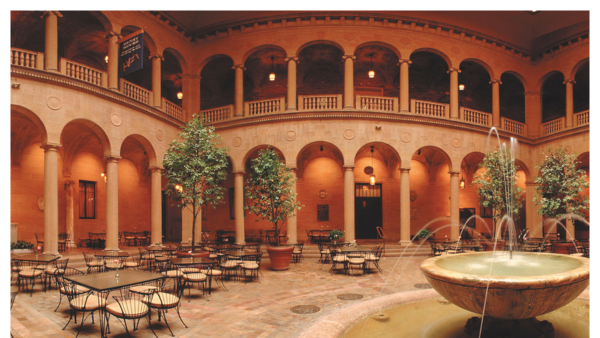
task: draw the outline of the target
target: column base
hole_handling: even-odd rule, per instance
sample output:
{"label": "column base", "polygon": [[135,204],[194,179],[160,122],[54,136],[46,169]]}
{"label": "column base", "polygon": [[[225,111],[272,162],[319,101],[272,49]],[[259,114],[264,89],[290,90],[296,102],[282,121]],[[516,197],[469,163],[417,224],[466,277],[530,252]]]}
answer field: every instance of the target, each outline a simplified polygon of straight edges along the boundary
{"label": "column base", "polygon": [[399,245],[404,247],[407,246],[415,246],[415,244],[411,242],[413,241],[407,240],[400,240],[398,243]]}

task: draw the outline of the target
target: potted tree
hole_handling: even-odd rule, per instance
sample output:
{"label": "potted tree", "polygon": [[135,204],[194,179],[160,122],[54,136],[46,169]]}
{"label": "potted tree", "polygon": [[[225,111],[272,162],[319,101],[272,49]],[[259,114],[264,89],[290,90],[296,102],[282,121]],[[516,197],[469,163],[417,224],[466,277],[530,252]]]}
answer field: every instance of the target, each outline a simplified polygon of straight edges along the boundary
{"label": "potted tree", "polygon": [[275,245],[267,247],[272,270],[288,270],[294,247],[290,245],[281,246],[279,232],[283,223],[288,217],[293,216],[302,206],[296,199],[296,195],[293,191],[294,180],[289,169],[280,160],[276,152],[270,148],[259,150],[258,157],[251,160],[251,166],[250,177],[247,181],[246,198],[246,209],[258,216],[256,221],[265,220],[272,224],[275,232]]}
{"label": "potted tree", "polygon": [[[563,148],[559,148],[554,151],[549,147],[542,163],[536,167],[539,171],[539,176],[535,179],[536,187],[536,193],[533,200],[538,209],[538,213],[546,218],[545,222],[552,222],[551,224],[555,226],[560,218],[572,219],[573,215],[584,217],[589,208],[589,198],[580,194],[584,188],[589,188],[589,184],[585,178],[585,171],[577,168],[576,155],[568,155]],[[569,236],[563,227],[557,227],[557,233],[562,234],[561,239],[572,239],[572,232]],[[565,246],[564,249],[564,253],[568,253]],[[562,250],[555,248],[558,252]]]}
{"label": "potted tree", "polygon": [[475,181],[473,181],[477,186],[477,190],[481,204],[492,211],[493,227],[493,232],[491,240],[481,242],[486,248],[486,250],[493,250],[495,245],[496,250],[502,250],[504,247],[504,241],[498,238],[498,233],[504,224],[508,229],[514,225],[514,221],[518,216],[518,212],[522,205],[521,198],[522,189],[516,186],[517,170],[512,156],[512,152],[503,145],[496,151],[487,153],[484,158],[479,167],[484,169],[481,173],[475,176]]}
{"label": "potted tree", "polygon": [[223,189],[219,184],[226,178],[227,158],[227,149],[218,146],[221,142],[221,136],[214,132],[214,127],[205,126],[203,120],[195,114],[192,119],[182,128],[183,132],[180,135],[180,140],[174,140],[170,143],[170,147],[165,154],[163,162],[165,176],[167,180],[167,193],[173,200],[177,201],[177,207],[181,209],[188,208],[192,213],[192,222],[191,253],[178,252],[178,255],[189,256],[190,254],[195,256],[208,255],[208,253],[195,254],[196,222],[203,205],[214,207],[223,201]]}

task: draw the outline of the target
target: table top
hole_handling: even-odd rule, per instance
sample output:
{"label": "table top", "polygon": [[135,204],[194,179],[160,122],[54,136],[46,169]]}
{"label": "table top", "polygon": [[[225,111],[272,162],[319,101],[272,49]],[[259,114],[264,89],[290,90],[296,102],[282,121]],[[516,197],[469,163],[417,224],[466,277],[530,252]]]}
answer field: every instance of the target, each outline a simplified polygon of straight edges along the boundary
{"label": "table top", "polygon": [[344,252],[366,252],[373,251],[373,249],[371,248],[358,245],[356,246],[345,246],[341,248],[341,251]]}
{"label": "table top", "polygon": [[177,249],[177,247],[161,246],[163,247],[155,246],[151,246],[146,248],[147,251],[176,251]]}
{"label": "table top", "polygon": [[161,274],[147,272],[143,271],[122,269],[124,270],[119,270],[119,278],[116,278],[116,273],[113,271],[95,274],[71,276],[66,276],[63,278],[74,283],[96,291],[106,291],[118,289],[155,280],[167,278]]}
{"label": "table top", "polygon": [[207,257],[194,257],[194,259],[193,260],[187,257],[183,258],[171,258],[170,262],[174,265],[182,266],[183,265],[204,264],[209,264],[213,265],[216,263],[214,260]]}
{"label": "table top", "polygon": [[33,254],[17,254],[11,255],[11,260],[25,261],[42,262],[46,263],[51,262],[60,258],[60,256],[48,255],[37,254],[31,253]]}
{"label": "table top", "polygon": [[248,251],[233,251],[229,252],[224,253],[228,256],[236,257],[255,256],[262,256],[263,254],[262,252]]}
{"label": "table top", "polygon": [[124,251],[115,252],[113,251],[102,251],[104,252],[100,252],[93,254],[97,257],[129,257],[129,253]]}

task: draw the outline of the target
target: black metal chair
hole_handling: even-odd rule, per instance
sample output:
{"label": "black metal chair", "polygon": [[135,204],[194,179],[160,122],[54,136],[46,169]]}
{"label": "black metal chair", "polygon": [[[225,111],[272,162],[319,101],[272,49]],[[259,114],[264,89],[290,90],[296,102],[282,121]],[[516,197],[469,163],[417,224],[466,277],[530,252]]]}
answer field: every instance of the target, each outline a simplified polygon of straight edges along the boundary
{"label": "black metal chair", "polygon": [[191,288],[192,284],[198,284],[198,289],[200,289],[200,284],[202,284],[203,295],[207,294],[206,293],[206,282],[208,279],[207,275],[199,271],[203,266],[200,264],[188,265],[183,271],[182,282],[183,289],[187,284],[188,290],[188,302],[190,302],[191,296]]}
{"label": "black metal chair", "polygon": [[303,250],[304,242],[298,242],[297,244],[293,244],[294,248],[293,252],[292,253],[292,257],[294,262],[299,262],[303,259],[303,255],[302,254]]}
{"label": "black metal chair", "polygon": [[44,270],[44,284],[46,289],[48,286],[48,281],[49,283],[50,288],[51,286],[52,279],[54,279],[58,275],[64,274],[65,270],[66,269],[68,264],[69,258],[65,258],[67,259],[61,259],[53,261],[53,263]]}
{"label": "black metal chair", "polygon": [[70,283],[63,283],[63,287],[65,288],[65,294],[69,300],[70,310],[70,317],[63,329],[64,331],[74,316],[76,318],[76,312],[82,312],[82,318],[81,323],[76,338],[80,333],[86,318],[92,315],[92,324],[94,324],[94,312],[98,311],[99,313],[106,305],[106,299],[100,294],[96,294],[90,291],[85,292],[81,292],[81,286]]}
{"label": "black metal chair", "polygon": [[127,320],[133,321],[133,331],[137,330],[139,327],[139,323],[142,318],[146,318],[148,324],[154,335],[158,338],[152,327],[150,320],[150,306],[143,300],[152,299],[156,291],[153,289],[149,289],[149,293],[145,294],[136,293],[129,290],[124,290],[120,296],[113,296],[113,300],[117,301],[106,306],[107,320],[111,316],[115,317],[125,328],[127,335],[130,335],[127,324]]}
{"label": "black metal chair", "polygon": [[260,271],[260,267],[262,256],[262,254],[260,255],[245,256],[240,264],[241,274],[241,279],[242,277],[246,283],[249,280],[254,280],[254,279],[258,280],[258,275]]}
{"label": "black metal chair", "polygon": [[27,286],[27,283],[31,284],[31,289],[30,298],[33,292],[33,288],[35,285],[35,279],[40,278],[42,282],[44,270],[42,269],[37,269],[38,262],[22,261],[20,265],[20,270],[18,274],[18,278],[17,283],[20,287],[22,280]]}
{"label": "black metal chair", "polygon": [[322,243],[317,243],[320,255],[319,261],[318,262],[322,263],[322,264],[330,262],[330,250],[327,246]]}
{"label": "black metal chair", "polygon": [[[69,292],[74,292],[77,294],[85,293],[90,291],[88,288],[81,286],[76,285],[69,288],[65,288],[65,284],[72,285],[72,283],[64,279],[64,277],[84,275],[85,273],[79,270],[72,268],[65,268],[64,273],[59,275],[54,276],[57,286],[59,290],[59,303],[54,311],[56,311],[60,306],[62,299],[63,295],[65,295]],[[76,317],[75,322],[76,324]]]}
{"label": "black metal chair", "polygon": [[379,271],[380,273],[384,273],[383,272],[379,265],[379,260],[380,262],[382,252],[382,248],[378,245],[373,251],[374,252],[367,253],[365,256],[366,265],[365,269],[368,270],[370,265],[368,264],[373,263]]}
{"label": "black metal chair", "polygon": [[93,272],[99,272],[104,269],[103,268],[103,261],[94,255],[93,253],[83,252],[84,259],[87,267],[87,273],[89,274]]}
{"label": "black metal chair", "polygon": [[430,256],[438,256],[442,255],[445,251],[446,250],[443,246],[438,243],[434,241],[430,241],[431,252]]}
{"label": "black metal chair", "polygon": [[157,292],[153,293],[151,297],[145,297],[142,301],[147,304],[151,308],[157,310],[159,314],[159,322],[162,315],[167,326],[173,337],[175,337],[168,323],[166,316],[167,310],[175,309],[183,325],[187,328],[187,326],[182,319],[179,310],[183,289],[182,282],[182,278],[171,278],[165,282],[165,283]]}

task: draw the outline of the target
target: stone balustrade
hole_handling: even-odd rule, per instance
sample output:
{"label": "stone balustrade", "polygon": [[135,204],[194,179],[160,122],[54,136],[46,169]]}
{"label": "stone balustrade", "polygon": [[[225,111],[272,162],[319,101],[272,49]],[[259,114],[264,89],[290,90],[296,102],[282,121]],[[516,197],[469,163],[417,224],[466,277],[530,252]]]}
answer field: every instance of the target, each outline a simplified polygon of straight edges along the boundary
{"label": "stone balustrade", "polygon": [[394,97],[382,97],[366,96],[356,95],[356,105],[357,109],[362,110],[378,112],[385,112],[398,113],[398,98]]}
{"label": "stone balustrade", "polygon": [[88,66],[78,63],[69,60],[61,57],[60,64],[60,72],[66,76],[106,88],[107,82],[107,73],[102,71],[97,70]]}
{"label": "stone balustrade", "polygon": [[252,116],[270,114],[283,112],[285,109],[285,97],[280,97],[278,98],[246,102],[244,104],[244,111],[247,116]]}
{"label": "stone balustrade", "polygon": [[298,98],[299,106],[298,111],[321,111],[326,110],[333,111],[342,109],[342,93],[337,95],[299,95]]}
{"label": "stone balustrade", "polygon": [[449,118],[449,104],[434,102],[418,100],[411,99],[411,111],[413,114],[422,115],[433,117],[444,118]]}
{"label": "stone balustrade", "polygon": [[527,136],[527,125],[513,120],[502,117],[501,118],[501,128],[505,131],[515,134],[525,136]]}
{"label": "stone balustrade", "polygon": [[565,126],[565,117],[562,117],[542,124],[540,127],[540,131],[542,136],[544,136],[552,134],[559,132],[563,130]]}
{"label": "stone balustrade", "polygon": [[491,127],[492,125],[492,114],[463,107],[460,107],[459,118],[463,121],[472,124]]}

